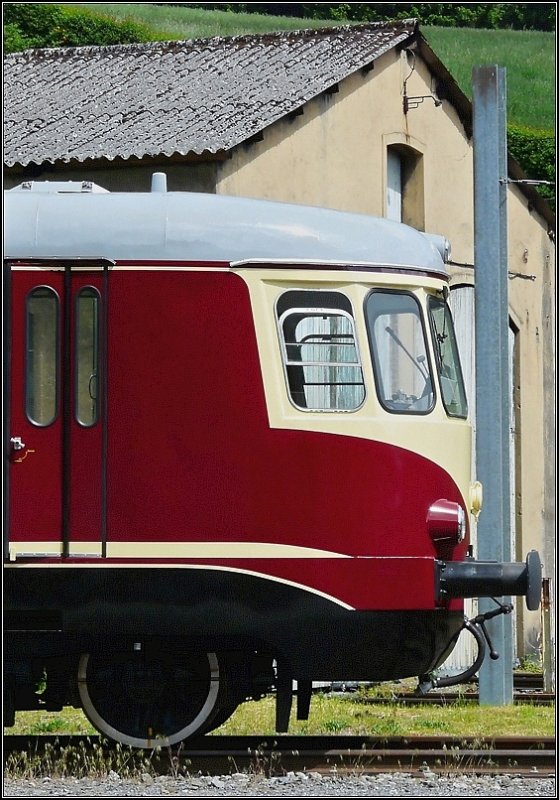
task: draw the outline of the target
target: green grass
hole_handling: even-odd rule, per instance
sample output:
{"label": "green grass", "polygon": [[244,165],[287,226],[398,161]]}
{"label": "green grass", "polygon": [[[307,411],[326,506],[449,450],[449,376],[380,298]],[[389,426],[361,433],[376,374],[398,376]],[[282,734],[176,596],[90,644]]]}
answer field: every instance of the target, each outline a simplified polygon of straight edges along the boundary
{"label": "green grass", "polygon": [[[297,721],[295,708],[292,712],[289,733],[295,735],[313,735],[340,734],[392,736],[427,735],[448,735],[470,737],[495,736],[554,736],[555,712],[553,707],[524,704],[499,707],[481,707],[474,703],[460,702],[445,706],[419,705],[406,705],[398,702],[368,705],[359,702],[350,695],[343,697],[326,694],[313,696],[309,721]],[[4,731],[9,734],[34,735],[38,734],[87,735],[96,733],[80,710],[66,707],[61,713],[33,712],[16,712],[16,726]],[[213,733],[227,735],[274,735],[275,699],[271,696],[257,702],[248,702],[241,705],[227,722]]]}
{"label": "green grass", "polygon": [[[295,711],[292,712],[289,734],[296,735],[344,734],[351,735],[398,736],[423,735],[452,735],[468,737],[501,736],[554,736],[554,708],[544,706],[518,705],[499,707],[481,707],[473,703],[460,702],[447,706],[422,706],[397,703],[366,705],[349,698],[326,695],[318,695],[312,698],[310,717],[308,721],[297,721]],[[268,697],[258,702],[242,704],[235,713],[216,733],[229,735],[274,734],[275,698]]]}
{"label": "green grass", "polygon": [[[451,73],[467,97],[472,97],[471,78],[473,67],[488,64],[497,64],[506,68],[508,108],[508,121],[542,130],[554,130],[555,120],[555,34],[535,31],[489,30],[431,27],[421,27],[423,34],[435,52]],[[332,21],[306,19],[161,6],[152,4],[78,3],[72,5],[85,7],[121,20],[127,18],[148,25],[154,32],[154,39],[173,39],[207,38],[215,36],[231,36],[252,33],[257,34],[281,30],[331,26],[339,23]]]}
{"label": "green grass", "polygon": [[425,27],[422,33],[436,54],[449,70],[465,94],[472,99],[471,79],[473,66],[496,64],[506,69],[508,121],[542,130],[553,130],[555,117],[555,34],[536,31],[484,30],[430,27]]}
{"label": "green grass", "polygon": [[256,14],[239,14],[235,12],[170,7],[144,3],[75,3],[70,5],[87,8],[92,11],[108,15],[118,20],[128,19],[148,25],[155,33],[157,39],[180,40],[199,38],[209,38],[217,36],[234,36],[246,34],[260,34],[283,30],[291,30],[303,28],[316,28],[339,25],[337,21],[329,20],[315,20]]}
{"label": "green grass", "polygon": [[[550,737],[554,735],[555,712],[552,707],[524,705],[482,708],[472,703],[460,702],[447,706],[408,706],[398,703],[367,705],[350,696],[316,695],[312,700],[310,721],[297,721],[293,709],[289,733],[295,735],[345,734],[382,736],[443,735],[480,741],[488,737],[519,736]],[[120,745],[109,749],[102,740],[61,747],[49,742],[41,753],[18,752],[9,755],[4,766],[5,778],[37,780],[43,777],[70,777],[74,779],[86,777],[107,776],[112,770],[124,778],[156,776],[149,753]],[[29,735],[47,733],[88,736],[96,734],[80,710],[65,708],[61,713],[33,712],[16,712],[16,726],[5,731],[12,734]],[[215,731],[214,735],[259,735],[274,738],[275,698],[267,697],[260,701],[243,703],[228,722]],[[180,761],[169,754],[169,774],[178,775],[182,769]],[[254,767],[258,772],[268,766],[256,760]]]}
{"label": "green grass", "polygon": [[118,744],[115,748],[107,748],[103,742],[80,741],[77,745],[68,745],[63,747],[47,742],[42,752],[29,752],[25,751],[10,753],[4,761],[4,779],[24,779],[33,781],[42,778],[70,778],[74,780],[82,778],[105,777],[114,771],[122,779],[137,779],[147,774],[157,777],[147,753]]}

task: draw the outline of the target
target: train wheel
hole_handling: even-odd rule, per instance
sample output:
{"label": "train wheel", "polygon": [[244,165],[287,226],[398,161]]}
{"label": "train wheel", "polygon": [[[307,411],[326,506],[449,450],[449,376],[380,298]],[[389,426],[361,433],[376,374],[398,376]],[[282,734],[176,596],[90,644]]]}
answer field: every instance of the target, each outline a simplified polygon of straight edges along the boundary
{"label": "train wheel", "polygon": [[78,686],[83,710],[94,727],[109,738],[134,747],[147,748],[172,745],[207,729],[215,715],[219,713],[220,673],[216,653],[187,654],[183,653],[146,653],[142,651],[131,651],[124,653],[102,654],[86,654],[81,657],[78,670]]}

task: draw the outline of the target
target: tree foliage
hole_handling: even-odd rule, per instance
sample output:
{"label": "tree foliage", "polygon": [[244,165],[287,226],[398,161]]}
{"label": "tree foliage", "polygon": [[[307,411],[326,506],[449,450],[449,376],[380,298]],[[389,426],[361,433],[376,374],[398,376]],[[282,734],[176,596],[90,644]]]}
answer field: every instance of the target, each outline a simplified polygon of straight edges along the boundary
{"label": "tree foliage", "polygon": [[468,27],[492,29],[507,28],[519,30],[555,31],[555,3],[463,3],[397,3],[187,3],[176,3],[172,4],[216,10],[284,16],[357,22],[380,21],[391,19],[418,18],[423,25],[451,27]]}
{"label": "tree foliage", "polygon": [[507,144],[508,150],[515,160],[520,164],[530,179],[549,182],[549,185],[543,184],[537,187],[538,192],[544,197],[550,201],[552,206],[555,207],[555,137],[553,132],[540,131],[510,123],[507,127]]}
{"label": "tree foliage", "polygon": [[6,3],[4,7],[4,52],[9,53],[31,48],[45,48],[96,45],[111,45],[150,41],[153,37],[146,26],[127,21],[119,22],[102,15],[61,5],[37,3]]}

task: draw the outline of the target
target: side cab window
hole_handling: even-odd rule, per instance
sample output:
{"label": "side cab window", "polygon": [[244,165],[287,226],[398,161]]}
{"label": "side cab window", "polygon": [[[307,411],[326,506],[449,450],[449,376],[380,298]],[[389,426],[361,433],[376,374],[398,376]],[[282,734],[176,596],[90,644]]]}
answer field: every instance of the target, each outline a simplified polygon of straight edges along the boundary
{"label": "side cab window", "polygon": [[444,406],[448,416],[466,418],[468,413],[466,394],[460,362],[458,349],[451,312],[447,304],[440,298],[431,295],[429,299],[429,315],[433,336],[436,361]]}

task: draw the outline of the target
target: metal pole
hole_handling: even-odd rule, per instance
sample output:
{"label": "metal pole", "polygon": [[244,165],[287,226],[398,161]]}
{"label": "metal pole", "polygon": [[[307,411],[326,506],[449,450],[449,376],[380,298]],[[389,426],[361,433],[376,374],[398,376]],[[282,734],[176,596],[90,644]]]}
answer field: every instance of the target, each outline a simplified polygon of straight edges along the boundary
{"label": "metal pole", "polygon": [[[473,77],[474,212],[476,369],[477,476],[484,486],[484,503],[478,526],[478,556],[480,560],[510,561],[510,468],[509,435],[510,426],[508,336],[508,276],[506,200],[507,186],[506,109],[506,86],[505,69],[497,66],[474,67]],[[513,702],[512,660],[513,656],[511,615],[499,615],[486,625],[500,659],[495,661],[486,658],[480,670],[479,679],[480,705],[505,705]],[[480,599],[480,611],[484,612],[496,606],[490,598]]]}
{"label": "metal pole", "polygon": [[551,618],[552,611],[551,602],[550,579],[545,577],[542,584],[542,603],[541,607],[542,629],[543,672],[544,691],[548,693],[555,693],[555,681],[553,657],[553,638]]}

